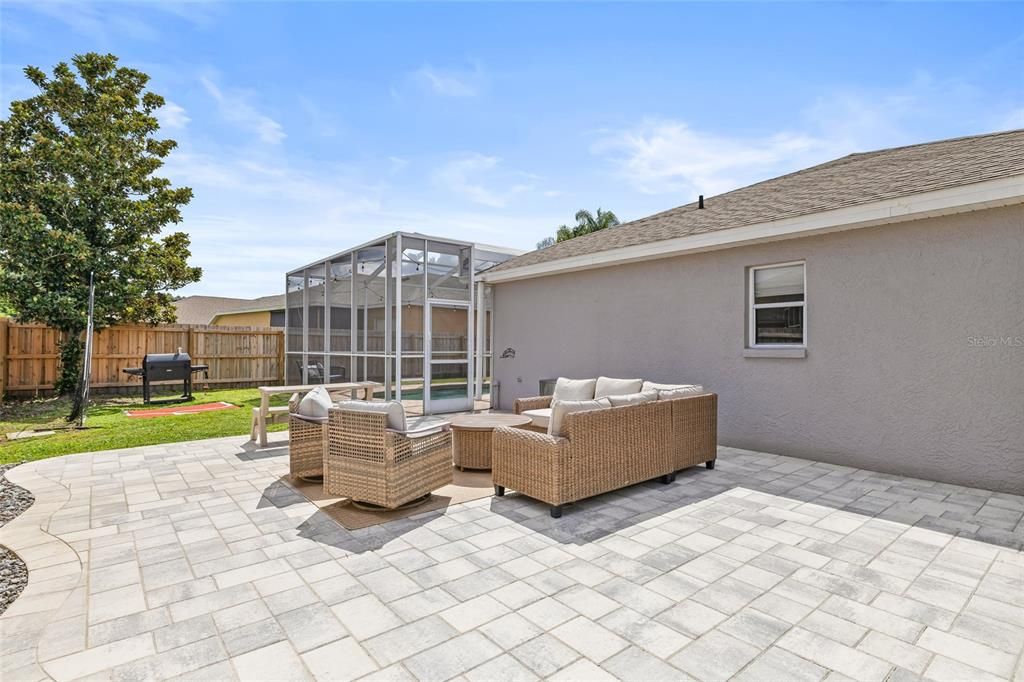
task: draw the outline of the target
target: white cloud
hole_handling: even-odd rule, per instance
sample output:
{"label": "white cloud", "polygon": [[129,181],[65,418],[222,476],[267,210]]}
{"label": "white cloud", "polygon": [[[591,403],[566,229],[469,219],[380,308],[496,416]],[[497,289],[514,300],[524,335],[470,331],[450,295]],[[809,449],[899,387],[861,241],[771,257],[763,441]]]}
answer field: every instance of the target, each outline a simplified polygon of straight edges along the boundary
{"label": "white cloud", "polygon": [[439,69],[427,64],[412,73],[412,78],[421,86],[439,95],[451,97],[473,97],[479,94],[485,80],[483,68],[479,63],[475,63],[472,71],[462,71],[447,69]]}
{"label": "white cloud", "polygon": [[191,119],[187,114],[184,108],[170,100],[165,100],[165,105],[156,111],[156,116],[162,128],[171,128],[182,129],[189,123]]}
{"label": "white cloud", "polygon": [[1021,107],[1006,114],[999,122],[997,129],[1002,130],[1012,130],[1024,128],[1024,107]]}
{"label": "white cloud", "polygon": [[322,110],[319,105],[308,97],[300,95],[298,98],[299,105],[306,114],[309,120],[312,130],[322,137],[334,137],[338,135],[338,127],[332,115]]}
{"label": "white cloud", "polygon": [[199,79],[205,90],[217,103],[221,114],[225,120],[238,125],[244,129],[254,133],[264,142],[270,144],[279,144],[286,136],[281,124],[254,108],[248,101],[250,97],[249,93],[236,90],[222,90],[210,77],[203,75]]}
{"label": "white cloud", "polygon": [[[888,91],[841,87],[817,98],[794,118],[794,124],[784,129],[751,136],[733,135],[697,128],[685,121],[650,117],[629,128],[601,132],[590,151],[611,160],[617,174],[639,191],[648,194],[673,194],[687,201],[699,194],[712,195],[852,153],[931,140],[968,133],[981,133],[1024,125],[1024,109],[995,113],[982,91],[960,80],[937,81],[925,74],[917,74],[904,88]],[[931,131],[923,138],[921,129]]]}
{"label": "white cloud", "polygon": [[504,189],[499,190],[488,188],[483,184],[482,179],[498,168],[501,160],[499,157],[485,155],[477,153],[469,153],[450,160],[435,171],[433,175],[434,182],[455,194],[475,203],[495,208],[504,208],[511,198],[530,189],[530,185],[516,183]]}
{"label": "white cloud", "polygon": [[[38,0],[27,2],[7,0],[4,4],[12,8],[21,9],[40,14],[64,24],[72,31],[99,43],[109,43],[114,37],[124,37],[135,40],[148,41],[157,41],[168,27],[167,17],[184,21],[195,26],[207,26],[220,11],[213,3],[187,2],[183,3],[152,1],[134,4],[121,2],[96,2],[89,0]],[[149,12],[158,15],[148,20],[142,17]]]}
{"label": "white cloud", "polygon": [[593,145],[593,152],[614,158],[622,175],[639,191],[650,194],[673,193],[683,196],[700,194],[713,195],[732,189],[797,158],[805,157],[821,151],[824,143],[812,137],[791,133],[781,133],[758,139],[738,139],[697,130],[681,121],[646,119],[637,127],[607,135]]}

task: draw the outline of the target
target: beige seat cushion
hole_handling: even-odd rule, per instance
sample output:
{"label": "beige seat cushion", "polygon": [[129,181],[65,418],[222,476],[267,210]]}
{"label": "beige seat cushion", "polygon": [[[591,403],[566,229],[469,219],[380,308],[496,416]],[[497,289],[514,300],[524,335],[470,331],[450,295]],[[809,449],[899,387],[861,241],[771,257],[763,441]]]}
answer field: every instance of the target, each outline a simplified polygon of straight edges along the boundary
{"label": "beige seat cushion", "polygon": [[657,383],[649,381],[643,381],[642,391],[658,390],[656,391],[689,388],[695,385],[690,384],[669,384]]}
{"label": "beige seat cushion", "polygon": [[642,391],[643,379],[620,379],[605,377],[602,376],[597,379],[593,398],[600,398],[614,395],[618,396],[636,393]]}
{"label": "beige seat cushion", "polygon": [[440,417],[427,415],[418,417],[406,418],[406,430],[402,433],[410,438],[418,438],[443,432],[449,430],[450,426],[450,421]]}
{"label": "beige seat cushion", "polygon": [[699,385],[692,385],[674,389],[658,391],[658,400],[668,400],[678,398],[689,397],[696,395],[707,393],[703,387]]}
{"label": "beige seat cushion", "polygon": [[594,398],[596,379],[572,379],[564,377],[559,377],[556,382],[552,400],[589,400]]}
{"label": "beige seat cushion", "polygon": [[574,413],[609,408],[611,407],[611,403],[606,397],[601,399],[568,401],[553,401],[551,411],[551,416],[548,428],[548,433],[553,436],[562,436],[563,432],[562,428],[564,417],[569,414]]}
{"label": "beige seat cushion", "polygon": [[379,401],[345,400],[337,402],[337,407],[346,411],[382,413],[387,415],[387,428],[397,431],[405,432],[407,429],[405,409],[399,401]]}
{"label": "beige seat cushion", "polygon": [[328,415],[328,411],[332,405],[332,402],[329,394],[323,386],[317,386],[305,394],[299,403],[295,411],[298,416],[310,421],[325,421]]}
{"label": "beige seat cushion", "polygon": [[653,402],[658,400],[658,391],[654,390],[622,395],[617,395],[607,396],[613,407],[617,407]]}
{"label": "beige seat cushion", "polygon": [[525,416],[529,417],[531,420],[531,425],[540,428],[547,429],[549,425],[552,411],[551,407],[539,409],[527,410],[522,413]]}

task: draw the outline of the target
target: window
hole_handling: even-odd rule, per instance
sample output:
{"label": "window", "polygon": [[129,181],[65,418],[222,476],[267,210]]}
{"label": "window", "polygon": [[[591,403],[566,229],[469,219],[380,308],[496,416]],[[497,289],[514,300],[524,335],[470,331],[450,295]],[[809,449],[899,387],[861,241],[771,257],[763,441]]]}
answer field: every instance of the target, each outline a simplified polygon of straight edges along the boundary
{"label": "window", "polygon": [[751,348],[766,347],[806,347],[805,306],[805,289],[806,285],[805,266],[804,262],[752,267],[749,274],[748,295],[750,303],[748,344]]}

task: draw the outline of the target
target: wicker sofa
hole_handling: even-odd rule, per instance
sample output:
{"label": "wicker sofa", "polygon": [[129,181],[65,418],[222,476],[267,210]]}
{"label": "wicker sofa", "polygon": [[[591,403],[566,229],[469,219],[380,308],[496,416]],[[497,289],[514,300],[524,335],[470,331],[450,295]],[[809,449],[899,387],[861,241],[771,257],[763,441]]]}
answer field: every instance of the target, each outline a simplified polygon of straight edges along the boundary
{"label": "wicker sofa", "polygon": [[[677,398],[568,414],[564,418],[560,437],[532,430],[501,427],[493,432],[492,475],[496,494],[500,496],[508,488],[552,505],[551,516],[561,517],[563,505],[658,477],[669,483],[680,470],[703,463],[709,468],[714,468],[717,444],[717,394],[703,393]],[[516,400],[514,407],[516,413],[551,407],[552,396]]]}

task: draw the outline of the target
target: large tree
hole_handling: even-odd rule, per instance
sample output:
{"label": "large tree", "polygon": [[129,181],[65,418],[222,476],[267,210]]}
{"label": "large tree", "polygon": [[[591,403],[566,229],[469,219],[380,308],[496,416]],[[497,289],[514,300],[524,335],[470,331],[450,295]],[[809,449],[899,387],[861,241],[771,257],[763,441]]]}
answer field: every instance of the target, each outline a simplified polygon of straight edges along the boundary
{"label": "large tree", "polygon": [[118,66],[116,56],[87,53],[56,65],[50,78],[39,68],[28,66],[23,73],[40,90],[36,96],[11,103],[9,118],[0,121],[0,300],[5,300],[19,319],[44,323],[61,330],[60,367],[56,388],[62,394],[74,392],[76,398],[70,419],[75,419],[83,406],[79,404],[83,344],[90,273],[95,273],[95,328],[114,324],[174,322],[171,291],[200,280],[201,270],[188,265],[190,239],[182,231],[160,236],[166,225],[181,222],[181,209],[192,197],[191,188],[173,188],[169,180],[154,175],[177,142],[154,137],[160,126],[154,114],[165,99],[145,89],[150,77],[138,70]]}

